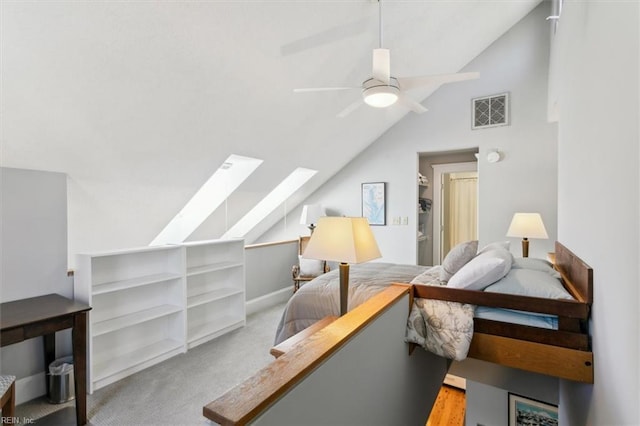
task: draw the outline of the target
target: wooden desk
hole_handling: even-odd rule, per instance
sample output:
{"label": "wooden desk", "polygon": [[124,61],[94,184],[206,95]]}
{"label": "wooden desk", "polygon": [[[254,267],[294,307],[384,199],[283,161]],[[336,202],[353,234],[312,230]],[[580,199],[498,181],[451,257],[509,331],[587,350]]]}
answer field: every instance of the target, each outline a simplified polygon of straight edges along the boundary
{"label": "wooden desk", "polygon": [[87,312],[92,308],[88,305],[73,301],[57,294],[48,295],[8,302],[0,304],[0,346],[5,346],[23,341],[27,339],[43,336],[44,345],[44,363],[45,373],[48,372],[49,364],[55,360],[55,333],[61,330],[71,328],[72,332],[74,366],[76,419],[78,425],[84,425],[87,421],[86,398],[86,357],[87,335]]}

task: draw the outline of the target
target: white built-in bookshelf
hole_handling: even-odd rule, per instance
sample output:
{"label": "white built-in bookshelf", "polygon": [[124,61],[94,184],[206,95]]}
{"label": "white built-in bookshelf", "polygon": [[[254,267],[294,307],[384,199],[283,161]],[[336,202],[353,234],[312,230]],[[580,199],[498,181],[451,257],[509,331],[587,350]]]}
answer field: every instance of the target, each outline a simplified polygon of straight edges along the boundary
{"label": "white built-in bookshelf", "polygon": [[245,319],[244,240],[220,240],[216,241],[185,243],[186,267],[187,321],[187,347],[191,348],[218,336],[244,325]]}
{"label": "white built-in bookshelf", "polygon": [[175,245],[148,247],[78,255],[74,283],[75,299],[91,304],[88,345],[88,388],[90,393],[100,388],[169,358],[245,324],[244,240],[212,240]]}

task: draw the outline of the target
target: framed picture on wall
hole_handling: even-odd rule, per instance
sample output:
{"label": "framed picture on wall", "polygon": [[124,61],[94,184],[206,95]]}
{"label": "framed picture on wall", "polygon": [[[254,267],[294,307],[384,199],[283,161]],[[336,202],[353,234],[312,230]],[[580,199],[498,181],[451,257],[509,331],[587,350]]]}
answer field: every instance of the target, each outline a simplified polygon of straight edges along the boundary
{"label": "framed picture on wall", "polygon": [[526,425],[537,426],[558,426],[558,407],[554,405],[521,396],[516,394],[508,393],[509,403],[509,419],[508,426],[522,426]]}
{"label": "framed picture on wall", "polygon": [[363,183],[361,193],[362,217],[367,218],[370,225],[386,225],[386,205],[385,182],[376,182],[374,183]]}

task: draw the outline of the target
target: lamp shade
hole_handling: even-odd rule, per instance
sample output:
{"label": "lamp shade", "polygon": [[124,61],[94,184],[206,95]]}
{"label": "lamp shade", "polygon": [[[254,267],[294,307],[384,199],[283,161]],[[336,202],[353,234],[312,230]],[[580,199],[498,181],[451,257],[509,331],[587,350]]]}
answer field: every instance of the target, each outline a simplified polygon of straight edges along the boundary
{"label": "lamp shade", "polygon": [[548,236],[540,214],[538,213],[515,213],[507,232],[507,237],[518,237],[540,239],[546,239]]}
{"label": "lamp shade", "polygon": [[345,263],[360,263],[382,257],[368,222],[366,218],[358,217],[325,217],[320,217],[315,230],[303,254],[304,258],[320,259]]}
{"label": "lamp shade", "polygon": [[318,223],[319,218],[326,215],[325,210],[321,204],[311,204],[309,205],[304,205],[303,208],[300,221],[301,224],[309,225]]}

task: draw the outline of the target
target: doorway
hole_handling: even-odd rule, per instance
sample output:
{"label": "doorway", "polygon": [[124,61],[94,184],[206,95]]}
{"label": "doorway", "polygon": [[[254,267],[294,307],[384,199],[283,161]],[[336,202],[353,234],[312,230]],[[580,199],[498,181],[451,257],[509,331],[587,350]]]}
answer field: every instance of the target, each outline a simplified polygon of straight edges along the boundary
{"label": "doorway", "polygon": [[440,256],[442,261],[451,248],[459,243],[477,239],[477,181],[478,175],[476,171],[471,172],[462,172],[446,173],[443,175],[442,196],[442,210],[441,245]]}
{"label": "doorway", "polygon": [[[417,224],[417,264],[426,266],[441,264],[441,260],[458,239],[469,238],[475,234],[477,237],[477,219],[478,201],[477,184],[478,180],[477,165],[477,148],[462,150],[418,153],[418,170],[419,176],[417,188],[418,205]],[[464,230],[473,229],[473,225],[462,225],[457,218],[449,219],[450,213],[459,211],[463,208],[470,213],[476,225],[475,233]],[[465,186],[470,186],[475,189],[475,197],[465,193]],[[458,204],[469,207],[458,207]],[[453,187],[454,193],[450,192]]]}
{"label": "doorway", "polygon": [[433,264],[440,264],[452,247],[461,242],[477,239],[478,178],[477,167],[477,162],[468,162],[466,163],[454,163],[433,165],[434,175],[434,202],[433,227],[434,231]]}

